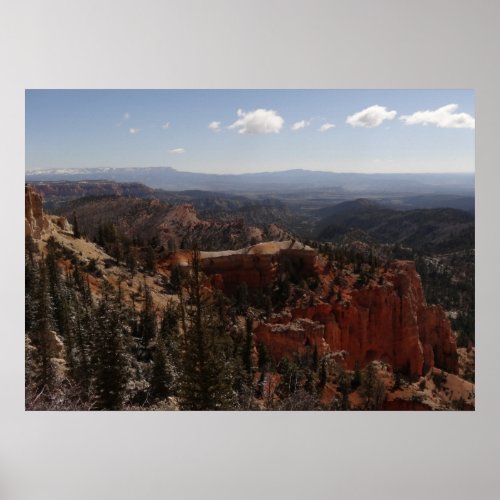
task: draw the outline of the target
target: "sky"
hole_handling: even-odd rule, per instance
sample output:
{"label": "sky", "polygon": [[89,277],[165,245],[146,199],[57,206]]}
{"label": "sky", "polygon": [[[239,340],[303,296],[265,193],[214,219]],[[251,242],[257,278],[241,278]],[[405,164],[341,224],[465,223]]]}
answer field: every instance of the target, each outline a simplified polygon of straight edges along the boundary
{"label": "sky", "polygon": [[182,171],[219,173],[239,173],[302,169],[344,172],[392,173],[435,172],[474,172],[474,94],[472,90],[441,90],[27,90],[25,98],[26,170],[64,168],[169,166]]}

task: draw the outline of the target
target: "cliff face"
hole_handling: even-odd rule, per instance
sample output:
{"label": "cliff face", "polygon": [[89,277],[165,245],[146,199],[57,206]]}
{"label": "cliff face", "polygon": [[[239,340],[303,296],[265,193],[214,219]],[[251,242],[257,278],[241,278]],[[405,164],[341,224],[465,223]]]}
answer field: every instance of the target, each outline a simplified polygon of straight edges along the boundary
{"label": "cliff face", "polygon": [[[376,359],[389,363],[393,368],[404,370],[414,376],[420,376],[434,366],[456,374],[458,368],[456,346],[449,321],[439,306],[428,306],[425,301],[421,283],[413,262],[398,261],[385,273],[383,285],[373,284],[350,291],[349,303],[333,301],[304,308],[293,309],[289,318],[283,315],[268,323],[262,323],[257,326],[255,332],[257,340],[264,342],[276,360],[284,356],[293,356],[294,352],[305,353],[316,345],[319,355],[329,351],[347,351],[345,362],[346,368],[353,369],[357,361],[363,366]],[[314,327],[301,323],[304,319],[313,321]]]}
{"label": "cliff face", "polygon": [[42,230],[48,227],[48,222],[44,216],[42,205],[42,196],[34,191],[31,187],[25,185],[25,236],[30,236],[34,239],[40,239]]}
{"label": "cliff face", "polygon": [[295,266],[299,273],[305,277],[315,274],[317,252],[311,248],[292,241],[286,241],[261,243],[248,248],[239,250],[235,252],[201,252],[201,268],[207,275],[216,275],[221,281],[221,287],[227,292],[232,292],[242,283],[246,283],[249,288],[255,289],[268,287],[274,282],[279,272],[280,266],[286,261]]}

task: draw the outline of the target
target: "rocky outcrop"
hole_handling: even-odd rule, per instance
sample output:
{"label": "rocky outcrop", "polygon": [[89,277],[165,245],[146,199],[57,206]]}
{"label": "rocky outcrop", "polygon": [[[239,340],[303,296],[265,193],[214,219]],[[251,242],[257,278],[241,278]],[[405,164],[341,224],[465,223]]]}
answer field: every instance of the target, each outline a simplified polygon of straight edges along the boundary
{"label": "rocky outcrop", "polygon": [[222,288],[227,292],[232,293],[241,283],[245,283],[250,289],[266,288],[274,282],[278,274],[280,267],[286,260],[288,264],[294,265],[300,275],[307,277],[315,272],[317,253],[314,249],[292,240],[260,243],[247,248],[234,251],[218,252],[201,252],[201,267],[206,274],[216,276],[218,280],[222,280]]}
{"label": "rocky outcrop", "polygon": [[[404,371],[414,376],[419,376],[436,366],[454,374],[458,370],[456,345],[449,321],[440,307],[426,305],[421,282],[413,262],[398,261],[385,273],[383,284],[371,283],[361,288],[350,290],[349,302],[334,300],[309,307],[292,309],[289,317],[282,316],[258,325],[255,330],[256,340],[264,342],[276,360],[284,356],[293,357],[294,353],[304,353],[316,346],[318,353],[323,354],[327,351],[347,351],[346,368],[353,369],[357,361],[363,366],[373,360],[380,360],[389,364],[396,369]],[[300,320],[311,320],[316,326],[304,326]]]}
{"label": "rocky outcrop", "polygon": [[[91,240],[98,236],[99,227],[105,224],[113,224],[117,231],[129,238],[147,242],[154,241],[167,252],[174,252],[179,249],[192,248],[195,244],[198,248],[207,250],[238,249],[254,241],[259,241],[267,237],[267,224],[263,223],[255,227],[244,222],[242,218],[234,216],[218,217],[216,209],[213,215],[207,213],[202,217],[191,203],[171,204],[156,198],[146,199],[122,196],[112,196],[110,197],[87,197],[63,203],[56,207],[55,212],[71,220],[76,213],[80,229]],[[272,232],[277,232],[276,226]]]}
{"label": "rocky outcrop", "polygon": [[25,186],[25,236],[30,236],[34,239],[40,239],[43,229],[48,228],[48,222],[44,215],[42,204],[42,196],[34,191],[30,186]]}

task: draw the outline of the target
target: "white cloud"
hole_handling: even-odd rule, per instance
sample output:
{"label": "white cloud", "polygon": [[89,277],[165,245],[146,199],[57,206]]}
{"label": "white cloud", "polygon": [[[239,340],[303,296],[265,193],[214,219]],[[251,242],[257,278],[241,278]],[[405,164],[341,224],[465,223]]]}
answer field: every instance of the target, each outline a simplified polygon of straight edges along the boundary
{"label": "white cloud", "polygon": [[140,130],[139,128],[131,128],[133,127],[129,128],[129,133],[133,135],[138,134]]}
{"label": "white cloud", "polygon": [[293,131],[297,131],[309,126],[310,125],[310,121],[302,120],[297,122],[296,122],[292,125],[291,130]]}
{"label": "white cloud", "polygon": [[248,112],[239,109],[237,112],[239,119],[227,128],[232,129],[238,129],[239,134],[256,134],[279,133],[284,123],[284,119],[273,110],[259,109]]}
{"label": "white cloud", "polygon": [[318,130],[318,131],[323,132],[324,132],[330,129],[335,127],[335,124],[331,123],[324,123],[323,126],[322,124]]}
{"label": "white cloud", "polygon": [[354,127],[361,127],[372,128],[377,127],[382,124],[386,120],[393,120],[398,112],[394,110],[388,111],[386,107],[377,105],[373,105],[361,111],[347,117],[346,122],[347,123]]}
{"label": "white cloud", "polygon": [[420,124],[424,125],[433,124],[440,128],[475,128],[475,118],[466,113],[454,113],[458,108],[458,104],[449,104],[435,110],[418,111],[410,115],[401,116],[400,119],[407,125],[411,125]]}
{"label": "white cloud", "polygon": [[207,127],[215,132],[220,132],[220,128],[221,122],[219,121],[212,121]]}
{"label": "white cloud", "polygon": [[181,154],[185,153],[185,149],[183,148],[175,148],[168,151],[171,153],[177,154]]}
{"label": "white cloud", "polygon": [[130,113],[126,112],[123,115],[123,119],[126,120],[128,120],[130,117]]}
{"label": "white cloud", "polygon": [[170,128],[170,122],[166,122],[162,125],[162,129],[166,129]]}

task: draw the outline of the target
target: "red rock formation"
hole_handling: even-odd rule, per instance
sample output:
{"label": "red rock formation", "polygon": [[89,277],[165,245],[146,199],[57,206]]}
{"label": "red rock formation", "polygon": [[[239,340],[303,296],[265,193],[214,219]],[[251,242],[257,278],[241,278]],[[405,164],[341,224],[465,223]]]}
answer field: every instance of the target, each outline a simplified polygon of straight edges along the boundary
{"label": "red rock formation", "polygon": [[25,236],[30,236],[35,239],[39,239],[41,237],[41,233],[43,229],[48,227],[48,222],[44,216],[42,205],[42,196],[34,191],[30,186],[25,186]]}
{"label": "red rock formation", "polygon": [[[282,316],[277,319],[281,324],[261,323],[255,330],[256,340],[264,342],[275,359],[306,352],[308,346],[316,346],[320,355],[327,349],[334,351],[347,351],[346,368],[353,369],[357,361],[363,366],[375,359],[385,361],[396,369],[404,370],[414,376],[420,376],[435,365],[449,372],[456,373],[458,368],[456,346],[449,321],[439,306],[428,306],[425,301],[421,283],[413,262],[397,261],[386,274],[384,284],[371,284],[362,288],[350,290],[350,303],[334,301],[292,310],[289,318]],[[311,320],[313,324],[299,323],[305,319]]]}
{"label": "red rock formation", "polygon": [[204,258],[201,263],[202,269],[208,275],[217,275],[221,278],[224,290],[228,292],[234,291],[241,283],[245,282],[249,288],[257,288],[269,286],[275,279],[278,269],[278,265],[277,258],[272,255],[233,255],[227,256]]}
{"label": "red rock formation", "polygon": [[315,272],[317,252],[311,248],[293,241],[282,241],[261,243],[248,248],[235,251],[221,252],[201,252],[201,268],[208,275],[219,275],[222,280],[224,290],[231,293],[242,283],[246,283],[250,289],[265,288],[272,284],[277,277],[281,263],[286,259],[297,266],[298,271],[304,276],[309,276]]}

